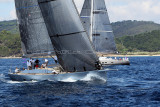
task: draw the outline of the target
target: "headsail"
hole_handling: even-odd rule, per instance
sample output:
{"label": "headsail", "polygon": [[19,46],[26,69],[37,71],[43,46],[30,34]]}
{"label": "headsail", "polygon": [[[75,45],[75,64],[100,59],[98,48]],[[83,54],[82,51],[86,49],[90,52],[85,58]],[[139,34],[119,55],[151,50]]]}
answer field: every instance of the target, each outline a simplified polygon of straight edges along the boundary
{"label": "headsail", "polygon": [[[111,24],[110,23],[107,11],[105,4],[105,1],[103,0],[85,0],[85,2],[84,2],[84,6],[86,5],[90,5],[91,12],[90,17],[91,17],[91,21],[87,22],[84,23],[90,23],[91,25],[90,29],[89,30],[92,30],[92,38],[93,44],[97,52],[111,53],[115,53],[116,51],[116,47],[114,39],[114,36]],[[81,14],[82,16],[85,12],[85,9],[83,7]],[[87,27],[89,27],[84,24],[85,28]],[[87,4],[85,4],[85,3],[89,3]],[[83,16],[82,19],[83,21]],[[87,19],[86,21],[88,21]],[[85,29],[87,30],[89,29]],[[91,31],[87,31],[89,32]]]}
{"label": "headsail", "polygon": [[39,7],[38,4],[37,0],[15,0],[15,3],[18,20],[19,28],[21,37],[22,45],[22,50],[25,55],[45,54],[51,53],[55,51],[54,50],[46,28],[46,26]]}
{"label": "headsail", "polygon": [[51,39],[56,52],[56,54],[58,57],[59,62],[65,71],[89,71],[97,69],[98,68],[94,65],[98,60],[97,56],[96,55],[90,42],[86,32],[83,27],[77,10],[76,9],[74,2],[71,0],[38,0],[41,11],[48,29],[49,35]]}

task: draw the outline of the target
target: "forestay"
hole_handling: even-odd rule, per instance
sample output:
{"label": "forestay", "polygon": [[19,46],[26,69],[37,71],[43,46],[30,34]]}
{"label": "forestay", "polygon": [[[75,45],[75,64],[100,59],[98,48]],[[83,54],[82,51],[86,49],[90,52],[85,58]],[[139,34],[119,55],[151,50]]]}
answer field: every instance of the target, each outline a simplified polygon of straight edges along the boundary
{"label": "forestay", "polygon": [[27,55],[40,55],[38,54],[48,55],[48,53],[50,53],[54,52],[54,50],[46,28],[46,26],[39,7],[38,4],[37,0],[15,0],[15,3],[18,20],[19,28],[21,37],[22,45],[22,49],[24,54]]}
{"label": "forestay", "polygon": [[49,35],[51,39],[56,52],[56,54],[58,57],[59,62],[65,71],[72,71],[70,72],[77,71],[91,71],[97,69],[96,64],[98,60],[98,59],[94,51],[86,32],[83,27],[77,10],[76,9],[74,2],[71,0],[38,0],[41,11],[48,29]]}

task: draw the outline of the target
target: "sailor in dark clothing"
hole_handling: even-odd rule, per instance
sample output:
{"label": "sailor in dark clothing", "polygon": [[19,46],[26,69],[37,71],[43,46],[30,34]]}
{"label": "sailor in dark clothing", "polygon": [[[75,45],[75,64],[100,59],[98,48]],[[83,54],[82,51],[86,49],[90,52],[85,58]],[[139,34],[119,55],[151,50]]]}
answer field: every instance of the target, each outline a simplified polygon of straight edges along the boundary
{"label": "sailor in dark clothing", "polygon": [[37,59],[36,58],[35,65],[36,70],[39,66],[39,62],[41,62]]}
{"label": "sailor in dark clothing", "polygon": [[101,70],[102,68],[102,66],[98,60],[96,63],[95,61],[95,66],[97,70]]}

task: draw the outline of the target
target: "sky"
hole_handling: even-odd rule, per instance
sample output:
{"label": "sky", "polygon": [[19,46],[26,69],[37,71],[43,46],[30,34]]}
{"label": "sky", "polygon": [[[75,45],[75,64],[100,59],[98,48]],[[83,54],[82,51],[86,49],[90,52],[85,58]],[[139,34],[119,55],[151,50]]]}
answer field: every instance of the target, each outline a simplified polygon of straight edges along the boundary
{"label": "sky", "polygon": [[[160,0],[105,0],[105,1],[107,8],[110,20],[112,22],[127,20],[137,20],[142,21],[140,20],[147,21],[153,21],[160,24]],[[16,14],[14,4],[14,0],[0,0],[0,21],[5,20],[17,19],[16,18]],[[84,0],[74,0],[76,4],[79,11],[80,13],[83,4],[84,2]]]}

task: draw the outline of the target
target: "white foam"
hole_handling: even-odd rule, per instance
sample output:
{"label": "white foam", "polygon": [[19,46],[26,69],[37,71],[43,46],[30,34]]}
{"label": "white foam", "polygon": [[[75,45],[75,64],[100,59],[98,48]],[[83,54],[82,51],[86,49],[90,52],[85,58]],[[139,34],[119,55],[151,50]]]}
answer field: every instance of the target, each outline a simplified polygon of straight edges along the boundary
{"label": "white foam", "polygon": [[60,81],[64,82],[76,82],[77,80],[70,78],[68,78]]}
{"label": "white foam", "polygon": [[15,81],[9,80],[4,82],[6,82],[7,83],[12,84],[16,84],[29,83],[35,83],[39,81]]}
{"label": "white foam", "polygon": [[4,74],[0,74],[0,77],[4,77],[5,75]]}
{"label": "white foam", "polygon": [[83,81],[92,81],[93,79],[93,78],[101,80],[105,82],[107,81],[105,80],[107,79],[103,78],[97,74],[95,73],[96,74],[92,73],[87,74],[83,79],[80,80]]}

